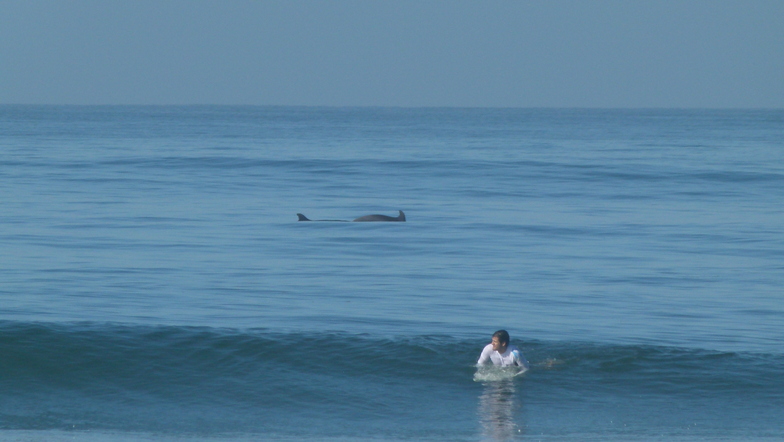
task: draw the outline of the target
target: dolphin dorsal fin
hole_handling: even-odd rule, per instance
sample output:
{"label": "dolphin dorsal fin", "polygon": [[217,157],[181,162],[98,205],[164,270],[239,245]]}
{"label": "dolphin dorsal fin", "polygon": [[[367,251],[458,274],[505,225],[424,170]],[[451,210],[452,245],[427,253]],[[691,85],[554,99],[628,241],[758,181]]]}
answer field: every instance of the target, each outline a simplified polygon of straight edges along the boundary
{"label": "dolphin dorsal fin", "polygon": [[297,213],[298,219],[298,221],[312,221],[309,219],[304,215],[300,213]]}

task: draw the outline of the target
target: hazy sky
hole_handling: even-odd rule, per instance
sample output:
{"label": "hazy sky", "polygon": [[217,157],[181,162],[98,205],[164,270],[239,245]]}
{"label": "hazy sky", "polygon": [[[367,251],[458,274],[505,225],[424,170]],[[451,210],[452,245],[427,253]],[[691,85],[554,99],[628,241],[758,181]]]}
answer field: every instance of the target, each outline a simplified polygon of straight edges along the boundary
{"label": "hazy sky", "polygon": [[0,104],[16,103],[87,104],[197,104],[574,107],[784,107],[784,1],[660,0],[497,1],[357,0],[325,1],[71,0],[0,0]]}

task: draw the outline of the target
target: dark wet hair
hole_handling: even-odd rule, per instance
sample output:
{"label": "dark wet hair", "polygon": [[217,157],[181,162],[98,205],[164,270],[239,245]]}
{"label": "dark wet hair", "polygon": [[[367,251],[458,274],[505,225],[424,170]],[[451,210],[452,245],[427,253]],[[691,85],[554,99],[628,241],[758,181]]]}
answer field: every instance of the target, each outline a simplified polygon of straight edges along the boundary
{"label": "dark wet hair", "polygon": [[497,337],[500,343],[503,344],[509,344],[510,338],[508,332],[505,330],[497,330],[493,335],[493,337]]}

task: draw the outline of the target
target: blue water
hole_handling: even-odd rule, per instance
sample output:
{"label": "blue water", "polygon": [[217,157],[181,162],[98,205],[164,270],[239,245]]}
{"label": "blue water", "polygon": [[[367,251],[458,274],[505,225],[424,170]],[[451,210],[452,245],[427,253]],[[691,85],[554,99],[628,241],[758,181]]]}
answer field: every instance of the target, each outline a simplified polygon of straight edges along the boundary
{"label": "blue water", "polygon": [[[488,440],[777,440],[784,437],[784,110],[608,110],[232,107],[130,107],[0,106],[0,439],[21,440]],[[528,374],[511,379],[476,383],[473,364],[494,330],[505,327],[533,365]],[[298,211],[313,219],[351,219],[374,212],[393,216],[403,209],[406,223],[297,223]]]}

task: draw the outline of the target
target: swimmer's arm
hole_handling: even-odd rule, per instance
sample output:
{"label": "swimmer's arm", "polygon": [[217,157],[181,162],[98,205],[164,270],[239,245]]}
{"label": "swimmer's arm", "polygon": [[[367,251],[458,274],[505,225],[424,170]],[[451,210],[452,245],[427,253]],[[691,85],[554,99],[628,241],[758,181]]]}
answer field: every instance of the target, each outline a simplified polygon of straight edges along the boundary
{"label": "swimmer's arm", "polygon": [[477,362],[477,365],[483,365],[487,364],[490,360],[490,356],[492,353],[492,347],[488,344],[483,350]]}
{"label": "swimmer's arm", "polygon": [[517,348],[515,347],[513,352],[515,363],[515,365],[522,367],[527,370],[528,368],[529,370],[529,364],[522,352]]}

